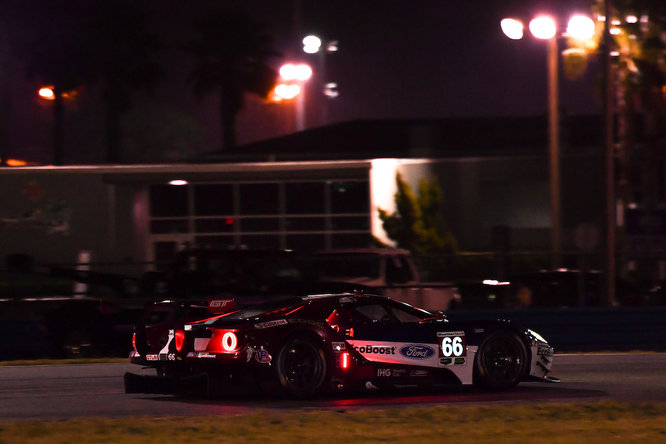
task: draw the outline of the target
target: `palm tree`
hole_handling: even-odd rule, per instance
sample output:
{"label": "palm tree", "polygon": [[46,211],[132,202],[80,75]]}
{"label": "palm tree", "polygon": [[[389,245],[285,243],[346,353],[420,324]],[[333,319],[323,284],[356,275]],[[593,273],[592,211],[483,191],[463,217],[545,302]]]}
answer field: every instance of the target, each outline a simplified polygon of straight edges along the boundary
{"label": "palm tree", "polygon": [[95,78],[101,86],[105,108],[105,128],[107,161],[113,163],[121,162],[123,158],[120,147],[121,135],[121,116],[131,108],[131,91],[135,89],[151,90],[158,80],[162,78],[162,68],[153,57],[163,48],[157,38],[146,31],[149,11],[143,8],[143,4],[134,0],[108,0],[97,3],[85,32],[89,36],[90,44],[96,50],[90,61]]}
{"label": "palm tree", "polygon": [[122,158],[120,151],[120,116],[130,108],[131,88],[149,88],[161,77],[161,69],[151,56],[159,49],[158,41],[145,31],[147,14],[139,2],[128,0],[110,0],[102,1],[76,0],[65,3],[32,1],[41,4],[41,8],[26,8],[26,12],[35,10],[35,16],[30,18],[33,38],[30,43],[27,58],[28,74],[52,85],[55,93],[54,108],[54,156],[56,164],[63,164],[63,121],[64,107],[62,99],[63,93],[85,86],[101,85],[105,109],[105,127],[107,162],[119,162]]}
{"label": "palm tree", "polygon": [[209,15],[195,24],[198,39],[190,42],[187,47],[187,51],[196,58],[196,65],[190,74],[189,81],[193,86],[194,92],[201,97],[219,88],[219,106],[223,139],[223,150],[233,150],[236,145],[236,117],[244,105],[244,93],[251,93],[265,98],[273,87],[277,74],[268,64],[269,59],[280,55],[273,47],[273,39],[267,32],[264,26],[250,18],[247,14],[238,10],[223,10]]}

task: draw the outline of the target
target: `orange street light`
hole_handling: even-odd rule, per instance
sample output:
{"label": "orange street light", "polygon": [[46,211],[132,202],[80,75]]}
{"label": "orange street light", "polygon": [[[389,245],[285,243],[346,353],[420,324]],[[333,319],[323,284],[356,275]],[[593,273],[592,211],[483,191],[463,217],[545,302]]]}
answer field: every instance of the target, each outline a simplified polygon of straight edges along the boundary
{"label": "orange street light", "polygon": [[274,93],[275,97],[274,100],[279,101],[286,100],[290,100],[296,98],[301,92],[301,87],[296,84],[281,83],[275,86]]}
{"label": "orange street light", "polygon": [[296,99],[296,127],[297,131],[301,131],[305,129],[305,91],[302,85],[311,78],[313,73],[312,69],[309,65],[302,63],[297,64],[293,63],[287,63],[280,67],[279,71],[280,77],[283,81],[276,86],[272,95],[273,101],[278,101]]}
{"label": "orange street light", "polygon": [[48,87],[43,87],[38,90],[38,95],[42,98],[46,100],[55,100],[55,94],[54,90],[52,86],[46,86]]}

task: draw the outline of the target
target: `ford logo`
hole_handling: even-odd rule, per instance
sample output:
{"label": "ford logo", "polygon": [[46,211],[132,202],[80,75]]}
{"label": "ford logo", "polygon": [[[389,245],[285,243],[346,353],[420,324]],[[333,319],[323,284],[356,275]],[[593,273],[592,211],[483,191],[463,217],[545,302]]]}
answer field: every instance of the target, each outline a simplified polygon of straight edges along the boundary
{"label": "ford logo", "polygon": [[400,354],[408,358],[413,359],[426,359],[431,357],[435,354],[435,350],[429,346],[409,344],[405,346],[400,349]]}

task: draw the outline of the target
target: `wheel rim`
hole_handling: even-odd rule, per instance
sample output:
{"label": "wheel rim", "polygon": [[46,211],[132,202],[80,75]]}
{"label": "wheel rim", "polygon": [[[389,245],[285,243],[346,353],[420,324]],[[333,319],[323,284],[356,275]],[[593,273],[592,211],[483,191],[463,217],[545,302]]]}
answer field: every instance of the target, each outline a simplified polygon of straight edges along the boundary
{"label": "wheel rim", "polygon": [[490,379],[498,383],[506,384],[510,384],[518,380],[522,375],[523,367],[525,360],[523,349],[514,337],[505,335],[501,335],[491,339],[486,345],[482,357],[482,365],[485,375]]}
{"label": "wheel rim", "polygon": [[280,361],[280,372],[287,387],[292,390],[298,392],[308,392],[316,390],[320,385],[324,378],[325,372],[325,364],[321,356],[319,349],[307,342],[301,341],[292,341],[287,345],[283,351],[283,355]]}

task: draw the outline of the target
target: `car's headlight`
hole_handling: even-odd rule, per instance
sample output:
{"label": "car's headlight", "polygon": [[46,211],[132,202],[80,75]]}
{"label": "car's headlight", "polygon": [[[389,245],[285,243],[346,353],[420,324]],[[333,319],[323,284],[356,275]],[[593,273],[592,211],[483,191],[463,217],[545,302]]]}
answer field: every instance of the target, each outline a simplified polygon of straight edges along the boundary
{"label": "car's headlight", "polygon": [[528,329],[528,333],[535,339],[540,342],[548,343],[547,342],[539,333],[538,333],[530,329]]}

